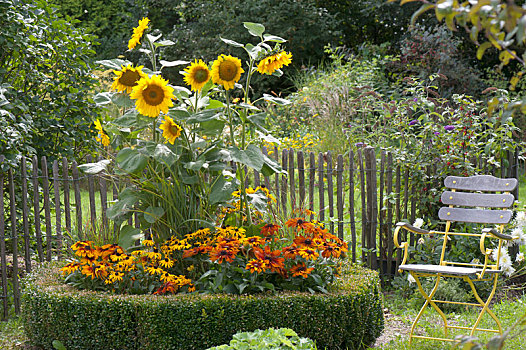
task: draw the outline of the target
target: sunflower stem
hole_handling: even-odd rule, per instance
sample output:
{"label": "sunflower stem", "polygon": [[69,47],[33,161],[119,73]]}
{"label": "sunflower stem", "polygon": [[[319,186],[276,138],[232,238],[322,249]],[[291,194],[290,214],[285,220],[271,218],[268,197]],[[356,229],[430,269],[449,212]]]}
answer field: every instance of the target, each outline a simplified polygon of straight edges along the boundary
{"label": "sunflower stem", "polygon": [[157,123],[156,122],[157,118],[154,118],[152,124],[152,133],[153,141],[156,142],[157,142],[157,138],[156,125]]}

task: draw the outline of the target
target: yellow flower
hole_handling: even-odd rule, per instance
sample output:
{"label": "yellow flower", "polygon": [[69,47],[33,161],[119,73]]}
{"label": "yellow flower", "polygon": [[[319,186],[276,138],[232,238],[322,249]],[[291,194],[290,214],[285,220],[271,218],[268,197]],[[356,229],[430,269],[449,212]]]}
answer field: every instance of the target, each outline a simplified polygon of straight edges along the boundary
{"label": "yellow flower", "polygon": [[140,44],[140,40],[142,37],[144,32],[148,27],[148,23],[151,21],[147,18],[143,18],[139,21],[139,25],[137,27],[133,28],[133,33],[132,37],[129,41],[128,46],[129,50],[131,50],[135,48],[137,44]]}
{"label": "yellow flower", "polygon": [[152,246],[156,243],[152,240],[146,239],[142,241],[142,245],[147,246]]}
{"label": "yellow flower", "polygon": [[262,74],[266,74],[270,75],[276,71],[276,70],[288,65],[291,63],[292,54],[284,51],[280,52],[272,55],[265,58],[259,62],[257,67],[257,71]]}
{"label": "yellow flower", "polygon": [[245,72],[241,67],[241,62],[238,58],[223,54],[219,56],[214,62],[212,66],[212,80],[214,84],[218,84],[222,85],[226,90],[233,89],[236,82],[239,81],[241,73]]}
{"label": "yellow flower", "polygon": [[202,88],[210,78],[210,72],[207,66],[201,59],[197,62],[197,58],[193,63],[184,70],[186,73],[184,77],[184,81],[191,86],[191,90],[196,91],[200,91]]}
{"label": "yellow flower", "polygon": [[182,129],[179,125],[175,123],[171,117],[167,116],[165,116],[165,118],[163,122],[160,127],[161,130],[163,130],[163,136],[169,143],[174,144],[175,140],[179,137],[180,137]]}
{"label": "yellow flower", "polygon": [[111,89],[116,90],[120,92],[125,92],[129,95],[132,91],[132,88],[137,85],[137,82],[141,79],[148,76],[142,70],[143,66],[139,66],[134,68],[131,64],[126,66],[127,67],[121,66],[123,68],[119,71],[114,69],[113,71],[116,76],[111,86]]}
{"label": "yellow flower", "polygon": [[159,261],[159,265],[162,267],[166,268],[170,268],[174,265],[174,261],[168,258],[164,258],[164,259]]}
{"label": "yellow flower", "polygon": [[96,140],[106,147],[107,146],[110,144],[110,140],[108,136],[103,130],[101,123],[99,120],[95,120],[94,125],[95,123],[95,128],[97,129],[99,133],[97,137],[96,136]]}
{"label": "yellow flower", "polygon": [[168,81],[157,75],[155,75],[150,78],[148,77],[141,78],[136,86],[134,86],[129,98],[138,100],[135,103],[137,110],[143,115],[155,118],[161,113],[159,112],[167,113],[169,107],[173,106],[172,100],[174,97],[173,93],[174,89],[168,85]]}
{"label": "yellow flower", "polygon": [[151,266],[146,269],[146,270],[150,275],[161,274],[163,274],[165,271],[161,268],[157,266]]}

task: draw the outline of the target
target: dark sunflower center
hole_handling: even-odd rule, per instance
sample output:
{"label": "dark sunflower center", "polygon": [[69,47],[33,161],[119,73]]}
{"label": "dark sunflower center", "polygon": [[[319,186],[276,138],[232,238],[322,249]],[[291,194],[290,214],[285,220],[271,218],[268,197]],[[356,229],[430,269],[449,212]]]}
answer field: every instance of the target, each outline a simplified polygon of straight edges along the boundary
{"label": "dark sunflower center", "polygon": [[124,72],[123,73],[121,77],[120,76],[119,82],[123,85],[132,87],[136,85],[138,80],[140,79],[140,75],[137,72],[128,70]]}
{"label": "dark sunflower center", "polygon": [[172,135],[179,135],[179,129],[176,125],[172,125],[171,127],[170,125],[170,131]]}
{"label": "dark sunflower center", "polygon": [[206,82],[209,78],[209,73],[207,70],[203,69],[200,69],[195,72],[194,79],[197,83],[202,83]]}
{"label": "dark sunflower center", "polygon": [[304,221],[300,219],[298,220],[297,221],[297,225],[299,226],[303,224],[304,222]]}
{"label": "dark sunflower center", "polygon": [[228,256],[229,254],[230,253],[226,250],[222,250],[219,254],[221,256]]}
{"label": "dark sunflower center", "polygon": [[306,245],[310,245],[312,242],[312,240],[310,239],[305,239],[305,243]]}
{"label": "dark sunflower center", "polygon": [[233,81],[236,76],[238,68],[237,67],[235,63],[230,61],[222,61],[219,67],[219,76],[222,80],[227,81]]}
{"label": "dark sunflower center", "polygon": [[164,92],[162,88],[156,85],[149,85],[143,92],[143,97],[146,103],[151,106],[155,106],[161,104],[164,98]]}

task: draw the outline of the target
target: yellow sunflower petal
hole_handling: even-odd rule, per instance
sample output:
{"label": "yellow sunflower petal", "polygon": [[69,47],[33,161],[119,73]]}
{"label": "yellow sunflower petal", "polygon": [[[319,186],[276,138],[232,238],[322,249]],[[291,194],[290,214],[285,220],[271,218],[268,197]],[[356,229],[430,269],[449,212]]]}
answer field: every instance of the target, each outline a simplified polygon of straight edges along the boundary
{"label": "yellow sunflower petal", "polygon": [[133,29],[133,33],[132,37],[129,41],[128,46],[129,50],[131,50],[135,48],[137,44],[140,44],[140,39],[141,39],[143,35],[145,30],[148,28],[148,24],[150,20],[148,18],[144,18],[139,21],[139,25]]}
{"label": "yellow sunflower petal", "polygon": [[115,70],[113,71],[116,76],[114,77],[114,81],[111,86],[111,90],[116,90],[120,92],[125,92],[128,94],[130,94],[133,88],[141,78],[148,77],[142,70],[143,66],[133,67],[131,64],[125,67],[123,65],[120,71]]}
{"label": "yellow sunflower petal", "polygon": [[281,52],[274,54],[263,59],[259,62],[257,67],[257,71],[262,74],[266,74],[270,75],[276,71],[276,70],[288,65],[291,63],[292,54],[282,51]]}
{"label": "yellow sunflower petal", "polygon": [[133,88],[129,98],[137,100],[135,103],[137,110],[143,115],[155,118],[162,112],[166,114],[168,112],[168,108],[173,106],[173,102],[172,100],[174,97],[173,93],[174,89],[168,85],[168,81],[157,75],[155,75],[150,78],[148,77],[141,78]]}
{"label": "yellow sunflower petal", "polygon": [[163,122],[160,127],[161,130],[163,130],[163,136],[166,140],[172,144],[174,144],[175,140],[179,137],[180,137],[182,129],[179,125],[175,123],[171,117],[167,116],[165,116],[165,118]]}
{"label": "yellow sunflower petal", "polygon": [[219,84],[223,86],[227,90],[234,88],[235,83],[239,81],[241,75],[244,71],[241,67],[241,63],[240,59],[235,57],[229,56],[223,54],[218,57],[214,62],[212,68],[211,75],[212,73],[212,80],[214,84]]}
{"label": "yellow sunflower petal", "polygon": [[191,86],[191,90],[196,91],[200,91],[210,78],[211,74],[206,64],[201,60],[197,61],[197,58],[191,65],[185,68],[185,73],[184,80],[187,84]]}

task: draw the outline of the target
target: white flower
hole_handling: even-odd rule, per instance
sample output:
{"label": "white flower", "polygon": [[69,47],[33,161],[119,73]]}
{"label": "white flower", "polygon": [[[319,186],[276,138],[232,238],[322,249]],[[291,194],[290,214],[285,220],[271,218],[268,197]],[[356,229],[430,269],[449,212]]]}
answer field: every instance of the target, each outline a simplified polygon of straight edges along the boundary
{"label": "white flower", "polygon": [[423,226],[424,222],[425,221],[421,218],[417,218],[413,224],[413,226],[417,228],[421,228]]}
{"label": "white flower", "polygon": [[517,212],[515,219],[516,222],[518,227],[522,227],[526,226],[526,212],[522,211],[518,211],[520,212]]}
{"label": "white flower", "polygon": [[420,245],[425,243],[425,241],[423,237],[419,238],[419,239],[417,243]]}
{"label": "white flower", "polygon": [[410,284],[415,283],[416,283],[416,281],[414,277],[410,274],[408,274],[408,280]]}
{"label": "white flower", "polygon": [[515,261],[521,263],[519,262],[523,262],[525,259],[524,254],[521,252],[519,252],[516,256]]}

